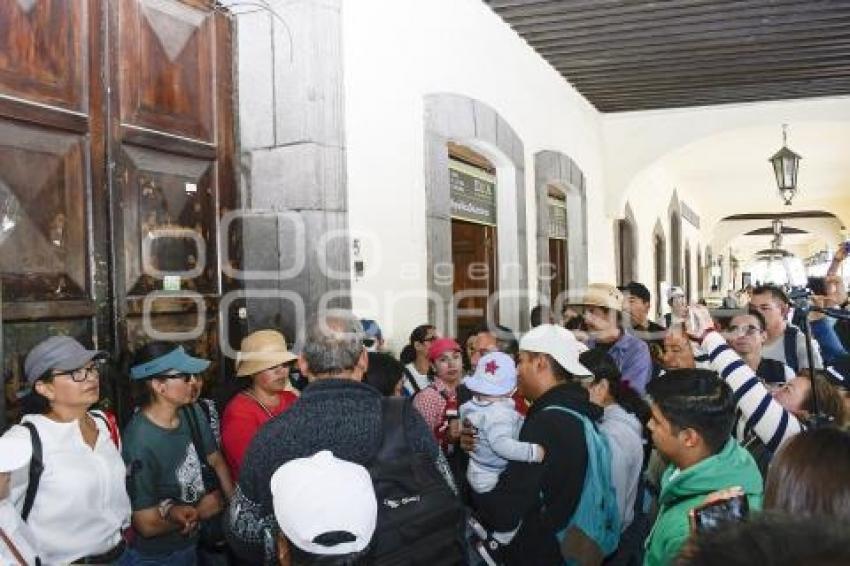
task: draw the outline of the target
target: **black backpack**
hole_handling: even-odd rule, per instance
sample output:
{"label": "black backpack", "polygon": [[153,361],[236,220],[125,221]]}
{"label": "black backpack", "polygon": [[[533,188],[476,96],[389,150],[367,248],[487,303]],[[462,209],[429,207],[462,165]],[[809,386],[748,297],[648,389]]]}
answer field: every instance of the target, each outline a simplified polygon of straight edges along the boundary
{"label": "black backpack", "polygon": [[405,426],[411,407],[410,399],[385,397],[382,401],[382,417],[383,439],[381,447],[372,461],[367,467],[371,476],[378,503],[378,517],[368,564],[376,566],[452,565],[464,563],[463,536],[465,524],[463,507],[438,470],[432,458],[412,451],[406,436]]}

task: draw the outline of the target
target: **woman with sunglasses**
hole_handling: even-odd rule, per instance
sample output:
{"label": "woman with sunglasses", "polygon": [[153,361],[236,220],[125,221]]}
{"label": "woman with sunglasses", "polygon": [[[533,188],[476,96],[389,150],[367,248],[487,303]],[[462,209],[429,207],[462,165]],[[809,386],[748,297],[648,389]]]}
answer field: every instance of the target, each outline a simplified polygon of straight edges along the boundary
{"label": "woman with sunglasses", "polygon": [[222,447],[233,478],[237,479],[244,455],[257,431],[269,420],[287,410],[297,399],[289,382],[290,369],[298,357],[288,351],[286,341],[282,334],[273,330],[258,330],[243,339],[237,361],[237,378],[247,378],[248,386],[230,400],[225,409],[222,421]]}
{"label": "woman with sunglasses", "polygon": [[[189,356],[181,346],[164,342],[152,342],[141,348],[133,357],[130,376],[134,383],[138,409],[124,431],[124,457],[128,471],[127,487],[132,505],[132,522],[136,535],[129,550],[131,564],[193,565],[197,563],[197,548],[201,521],[216,521],[233,489],[227,468],[217,448],[212,432],[202,411],[191,403],[197,375],[209,368],[209,361]],[[210,489],[203,469],[214,471],[220,489]]]}
{"label": "woman with sunglasses", "polygon": [[[0,475],[0,513],[13,512],[24,518],[43,564],[127,564],[122,531],[129,525],[130,504],[125,487],[125,467],[117,447],[118,439],[104,413],[90,409],[100,398],[99,361],[106,356],[105,352],[89,350],[69,336],[55,336],[42,341],[31,350],[25,360],[25,373],[31,389],[24,401],[24,415],[21,425],[13,426],[3,438],[18,439],[33,447],[33,455],[24,466]],[[41,463],[42,474],[36,478],[33,473]]]}

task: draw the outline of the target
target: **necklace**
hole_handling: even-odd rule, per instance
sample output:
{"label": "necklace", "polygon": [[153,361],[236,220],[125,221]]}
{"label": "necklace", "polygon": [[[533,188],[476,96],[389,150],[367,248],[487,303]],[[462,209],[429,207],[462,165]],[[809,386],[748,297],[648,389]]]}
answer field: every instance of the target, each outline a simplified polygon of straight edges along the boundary
{"label": "necklace", "polygon": [[262,402],[254,393],[246,389],[242,393],[256,402],[269,418],[272,418],[273,416],[267,405]]}

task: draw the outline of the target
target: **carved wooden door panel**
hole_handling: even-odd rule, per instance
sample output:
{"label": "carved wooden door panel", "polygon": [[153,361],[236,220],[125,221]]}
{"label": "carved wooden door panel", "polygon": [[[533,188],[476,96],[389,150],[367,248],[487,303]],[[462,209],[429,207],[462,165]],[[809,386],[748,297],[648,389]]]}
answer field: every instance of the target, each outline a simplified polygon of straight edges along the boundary
{"label": "carved wooden door panel", "polygon": [[[110,351],[118,361],[130,349],[160,331],[176,333],[173,338],[197,337],[200,353],[215,356],[217,308],[224,285],[219,268],[218,223],[222,214],[234,207],[230,24],[226,16],[212,8],[212,0],[0,0],[0,271],[3,305],[3,367],[9,419],[15,419],[15,394],[22,387],[22,359],[31,346],[52,333],[72,334],[86,344]],[[109,375],[103,382],[108,386],[125,384],[125,376]],[[0,404],[0,430],[7,411]]]}
{"label": "carved wooden door panel", "polygon": [[111,116],[110,157],[113,163],[113,187],[115,230],[117,316],[119,335],[129,350],[153,338],[185,341],[200,355],[218,358],[218,307],[223,289],[219,266],[218,225],[220,216],[234,207],[230,21],[209,7],[210,2],[195,0],[113,0],[109,5],[111,58],[109,68],[115,80],[111,94],[112,107],[118,110]]}
{"label": "carved wooden door panel", "polygon": [[[3,363],[5,394],[10,419],[17,417],[17,393],[23,387],[22,358],[32,345],[52,333],[72,334],[88,345],[102,347],[109,343],[109,313],[98,307],[108,303],[106,188],[104,184],[103,90],[100,73],[102,48],[98,31],[102,13],[99,1],[79,0],[0,0],[0,270],[3,286]],[[0,410],[0,429],[6,412]]]}

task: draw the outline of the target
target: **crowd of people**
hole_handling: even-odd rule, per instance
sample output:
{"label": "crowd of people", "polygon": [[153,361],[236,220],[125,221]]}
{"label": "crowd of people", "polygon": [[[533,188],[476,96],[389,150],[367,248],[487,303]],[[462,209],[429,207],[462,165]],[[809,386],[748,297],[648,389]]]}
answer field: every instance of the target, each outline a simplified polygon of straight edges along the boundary
{"label": "crowd of people", "polygon": [[[291,352],[282,333],[268,328],[243,338],[233,378],[239,390],[221,403],[204,396],[203,374],[210,364],[179,344],[154,341],[134,351],[126,377],[133,386],[135,410],[121,431],[112,415],[97,409],[105,354],[64,335],[47,338],[28,353],[24,370],[30,385],[24,418],[0,439],[0,556],[5,564],[379,564],[535,564],[850,564],[850,431],[850,348],[835,319],[804,311],[813,341],[795,323],[795,306],[781,286],[759,285],[716,320],[705,306],[690,304],[676,287],[667,296],[670,314],[658,323],[649,319],[651,292],[640,282],[622,286],[593,283],[560,314],[540,305],[531,312],[533,328],[519,336],[504,326],[486,324],[458,341],[426,323],[413,329],[399,359],[385,351],[379,324],[340,309],[320,312],[308,324],[300,353]],[[832,277],[826,295],[811,298],[818,306],[847,309],[847,290]]]}

